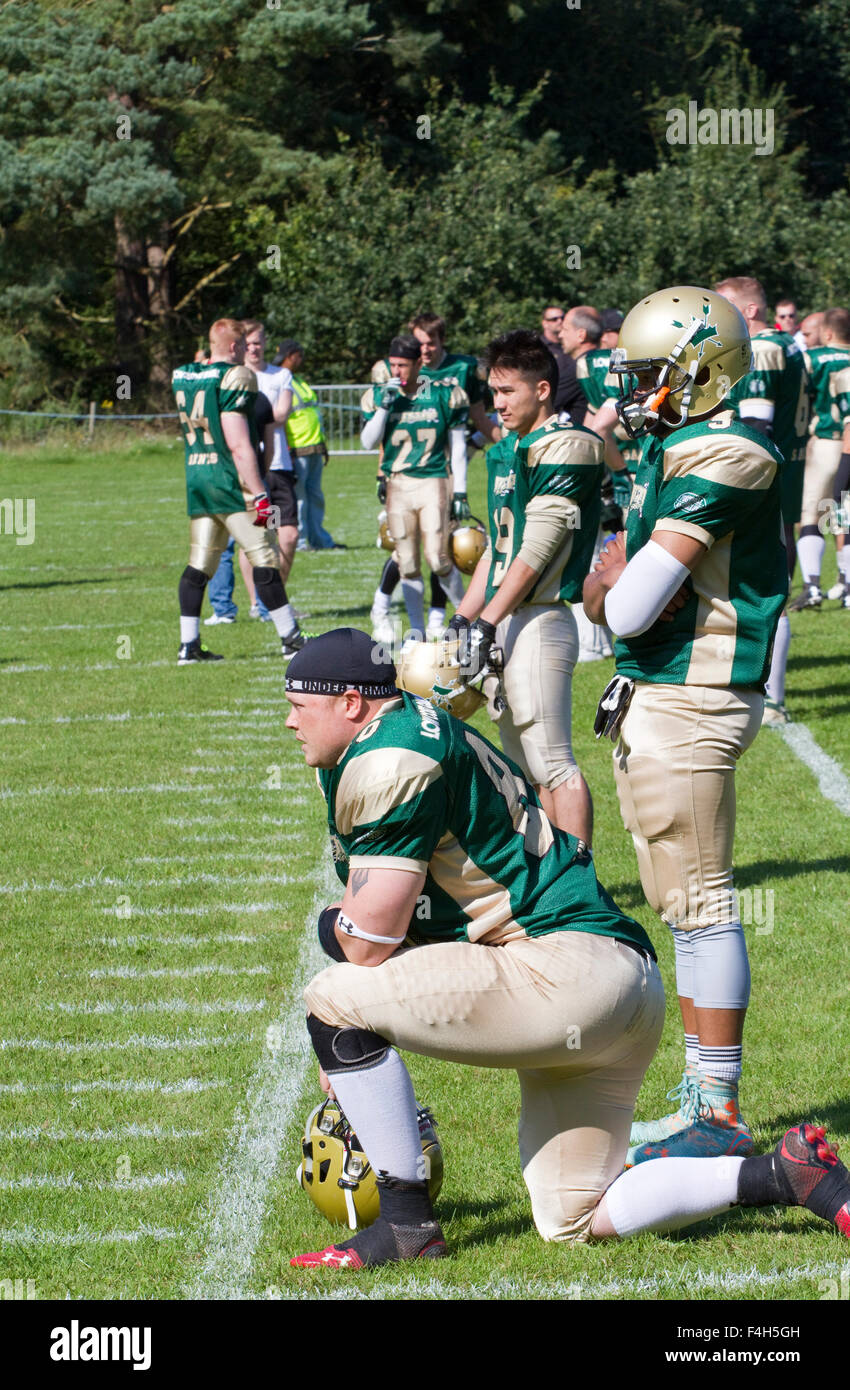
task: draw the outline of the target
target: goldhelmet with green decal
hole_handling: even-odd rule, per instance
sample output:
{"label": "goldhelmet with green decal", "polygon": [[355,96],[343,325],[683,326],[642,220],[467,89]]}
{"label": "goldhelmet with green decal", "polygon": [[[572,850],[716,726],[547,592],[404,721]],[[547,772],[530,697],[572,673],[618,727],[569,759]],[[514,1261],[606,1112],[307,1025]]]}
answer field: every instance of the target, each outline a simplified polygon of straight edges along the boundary
{"label": "goldhelmet with green decal", "polygon": [[707,418],[728,395],[734,385],[751,369],[752,352],[748,328],[743,315],[717,292],[693,286],[676,286],[650,294],[631,309],[621,326],[617,347],[612,351],[609,371],[621,377],[624,388],[616,406],[620,420],[629,437],[638,438],[663,426],[666,432]]}

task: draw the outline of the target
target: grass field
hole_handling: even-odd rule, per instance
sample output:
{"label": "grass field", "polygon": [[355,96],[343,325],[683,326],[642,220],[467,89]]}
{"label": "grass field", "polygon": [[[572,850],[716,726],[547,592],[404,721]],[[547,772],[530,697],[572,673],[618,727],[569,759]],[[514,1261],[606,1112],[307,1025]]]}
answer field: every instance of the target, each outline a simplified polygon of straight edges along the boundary
{"label": "grass field", "polygon": [[[829,1230],[803,1211],[735,1212],[682,1234],[577,1249],[543,1245],[533,1229],[515,1147],[519,1089],[512,1074],[411,1059],[417,1093],[437,1112],[447,1177],[438,1207],[452,1255],[435,1269],[339,1276],[292,1271],[287,1258],[334,1235],[294,1182],[301,1126],[319,1094],[303,1021],[300,986],[317,965],[314,917],[331,892],[322,801],[284,722],[283,668],[272,627],[249,621],[242,591],[237,625],[207,630],[206,643],[228,659],[210,668],[178,668],[177,581],[188,555],[181,448],[159,442],[109,452],[43,448],[0,457],[0,498],[35,498],[33,544],[0,534],[0,716],[3,828],[0,1050],[0,1280],[23,1280],[39,1299],[318,1298],[823,1299],[846,1266],[847,1252]],[[762,1148],[802,1115],[816,1118],[848,1144],[850,1112],[846,1083],[850,776],[850,614],[828,603],[822,612],[793,615],[788,705],[831,762],[817,778],[781,733],[762,731],[738,770],[737,882],[752,910],[747,932],[754,996],[745,1037],[744,1111]],[[596,806],[595,852],[599,877],[653,934],[670,998],[667,1029],[637,1105],[640,1117],[659,1115],[683,1064],[669,938],[643,903],[631,841],[621,826],[607,746],[593,742],[591,717],[612,662],[577,668],[573,734]],[[348,551],[298,556],[289,591],[315,632],[345,623],[365,627],[381,558],[375,547],[374,461],[335,458],[327,471],[328,525]],[[483,466],[471,468],[473,510],[483,508]]]}

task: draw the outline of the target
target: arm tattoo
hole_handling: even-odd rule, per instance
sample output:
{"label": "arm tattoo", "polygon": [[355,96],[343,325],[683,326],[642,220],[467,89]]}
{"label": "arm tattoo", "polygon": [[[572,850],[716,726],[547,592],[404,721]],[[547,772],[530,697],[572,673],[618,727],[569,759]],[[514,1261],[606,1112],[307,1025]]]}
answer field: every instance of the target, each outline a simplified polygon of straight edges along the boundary
{"label": "arm tattoo", "polygon": [[368,882],[369,874],[369,870],[357,869],[352,872],[351,883],[352,895],[355,897],[362,887]]}

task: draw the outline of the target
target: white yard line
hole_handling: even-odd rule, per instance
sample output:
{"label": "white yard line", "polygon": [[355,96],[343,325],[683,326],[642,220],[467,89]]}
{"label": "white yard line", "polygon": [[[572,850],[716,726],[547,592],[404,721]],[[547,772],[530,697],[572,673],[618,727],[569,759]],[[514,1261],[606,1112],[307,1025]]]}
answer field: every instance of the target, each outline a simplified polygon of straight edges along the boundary
{"label": "white yard line", "polygon": [[68,1082],[42,1082],[28,1083],[20,1081],[0,1084],[0,1094],[21,1095],[50,1093],[81,1094],[92,1092],[102,1092],[118,1094],[149,1094],[172,1095],[195,1094],[228,1086],[230,1082],[224,1079],[202,1080],[198,1078],[190,1077],[179,1081],[165,1082],[153,1078],[133,1079],[123,1079]]}
{"label": "white yard line", "polygon": [[[304,1019],[303,987],[324,963],[311,921],[306,925],[288,999],[277,1022],[280,1047],[266,1052],[249,1083],[245,1101],[237,1115],[221,1163],[217,1187],[210,1199],[209,1219],[202,1237],[205,1262],[184,1293],[187,1299],[238,1299],[246,1296],[255,1251],[262,1234],[269,1190],[285,1140],[291,1135],[312,1054]],[[315,897],[310,919],[317,914],[334,890],[335,876],[329,863]]]}
{"label": "white yard line", "polygon": [[127,1001],[88,1001],[81,1003],[60,1002],[41,1005],[40,1009],[45,1012],[59,1012],[67,1016],[95,1016],[149,1014],[178,1015],[188,1013],[196,1013],[207,1016],[219,1014],[241,1015],[262,1012],[271,1007],[267,1002],[241,999],[237,1000],[204,1002],[180,999],[147,1001],[139,1003]]}
{"label": "white yard line", "polygon": [[114,1050],[146,1050],[159,1051],[212,1048],[243,1045],[254,1041],[255,1033],[232,1034],[214,1037],[206,1034],[191,1033],[172,1038],[156,1035],[135,1035],[119,1040],[100,1040],[79,1043],[35,1037],[0,1038],[0,1052],[12,1050],[53,1051],[66,1054],[107,1052]]}
{"label": "white yard line", "polygon": [[0,1191],[24,1191],[44,1189],[78,1191],[128,1191],[137,1192],[186,1184],[186,1175],[180,1170],[166,1170],[165,1172],[106,1181],[97,1180],[81,1181],[75,1178],[73,1174],[31,1174],[11,1179],[0,1179]]}
{"label": "white yard line", "polygon": [[646,1299],[659,1294],[675,1294],[686,1300],[699,1294],[746,1293],[756,1289],[768,1290],[809,1279],[814,1290],[828,1279],[835,1279],[850,1268],[847,1263],[830,1262],[759,1271],[754,1267],[747,1270],[724,1272],[683,1269],[675,1274],[634,1279],[586,1280],[580,1277],[573,1280],[539,1281],[531,1279],[495,1277],[482,1283],[452,1285],[435,1278],[418,1280],[413,1277],[380,1282],[366,1290],[341,1281],[335,1288],[319,1287],[313,1282],[308,1290],[268,1289],[265,1296],[284,1301],[319,1301],[400,1299],[445,1301],[490,1300],[518,1300],[573,1301],[603,1299]]}
{"label": "white yard line", "polygon": [[100,967],[84,973],[91,979],[148,979],[177,978],[184,979],[211,976],[251,976],[268,975],[272,972],[269,966],[261,965],[238,967],[215,964],[203,964],[183,969],[162,968],[144,969],[133,966]]}
{"label": "white yard line", "polygon": [[133,905],[125,910],[114,906],[100,908],[101,914],[139,917],[206,916],[219,912],[230,914],[253,914],[263,912],[278,912],[282,911],[280,902],[222,903],[192,907],[141,907]]}
{"label": "white yard line", "polygon": [[820,747],[806,724],[793,723],[779,727],[779,731],[787,744],[795,754],[809,769],[815,777],[822,795],[834,803],[843,814],[850,816],[850,781],[839,764]]}
{"label": "white yard line", "polygon": [[223,933],[201,936],[185,934],[155,934],[145,933],[116,937],[104,936],[90,939],[86,944],[93,947],[130,948],[146,944],[173,946],[196,948],[216,944],[264,944],[272,933],[265,933],[260,936],[246,933]]}
{"label": "white yard line", "polygon": [[5,1142],[44,1140],[55,1142],[71,1141],[84,1143],[131,1139],[179,1140],[190,1138],[201,1138],[209,1134],[207,1129],[181,1129],[154,1124],[144,1125],[135,1122],[109,1128],[79,1129],[66,1130],[56,1126],[25,1126],[0,1130],[0,1141]]}
{"label": "white yard line", "polygon": [[101,1231],[82,1227],[73,1232],[53,1231],[40,1226],[27,1226],[16,1229],[0,1229],[0,1246],[37,1246],[50,1245],[70,1247],[89,1244],[135,1243],[147,1239],[158,1241],[177,1239],[179,1233],[173,1229],[144,1225],[129,1231]]}

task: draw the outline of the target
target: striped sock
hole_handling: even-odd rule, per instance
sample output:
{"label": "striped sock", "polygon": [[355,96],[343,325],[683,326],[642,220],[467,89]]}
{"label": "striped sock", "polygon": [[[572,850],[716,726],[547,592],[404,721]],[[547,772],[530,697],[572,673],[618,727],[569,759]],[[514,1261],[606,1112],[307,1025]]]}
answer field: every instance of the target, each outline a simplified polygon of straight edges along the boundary
{"label": "striped sock", "polygon": [[742,1068],[742,1045],[711,1047],[700,1044],[698,1065],[701,1076],[712,1077],[720,1080],[737,1082],[740,1077]]}
{"label": "striped sock", "polygon": [[685,1032],[685,1057],[686,1067],[690,1067],[697,1068],[699,1064],[699,1042],[698,1035],[690,1035]]}

